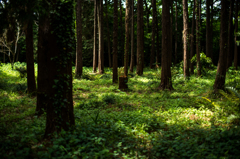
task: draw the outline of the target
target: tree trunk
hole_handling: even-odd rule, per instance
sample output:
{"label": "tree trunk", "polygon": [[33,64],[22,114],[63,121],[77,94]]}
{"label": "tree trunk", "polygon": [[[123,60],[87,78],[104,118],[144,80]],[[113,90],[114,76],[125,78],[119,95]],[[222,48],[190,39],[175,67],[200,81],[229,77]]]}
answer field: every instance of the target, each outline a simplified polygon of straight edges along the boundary
{"label": "tree trunk", "polygon": [[[33,44],[33,21],[29,20],[28,21],[28,22],[25,34],[26,34],[26,54],[27,70],[27,89],[29,94],[35,94],[36,92],[36,85],[34,69],[34,61]],[[28,9],[30,9],[29,7]]]}
{"label": "tree trunk", "polygon": [[170,0],[171,13],[170,16],[170,29],[171,27],[170,32],[170,45],[169,49],[170,53],[170,56],[169,61],[171,67],[172,65],[172,49],[173,51],[172,47],[173,47],[172,43],[173,31],[172,32],[173,24],[173,0]]}
{"label": "tree trunk", "polygon": [[196,47],[197,63],[197,74],[200,78],[201,74],[201,63],[200,58],[199,43],[200,43],[199,40],[199,11],[198,2],[199,1],[195,0],[196,10]]}
{"label": "tree trunk", "polygon": [[118,61],[117,57],[118,47],[117,49],[118,45],[118,0],[114,0],[114,16],[113,21],[114,19],[113,34],[113,83],[117,83],[118,81]]}
{"label": "tree trunk", "polygon": [[206,0],[206,56],[209,57],[210,57],[210,49],[209,51],[211,43],[210,43],[209,39],[210,40],[209,36],[210,34],[210,0]]}
{"label": "tree trunk", "polygon": [[215,91],[219,89],[224,89],[225,80],[226,74],[226,68],[227,60],[226,62],[227,54],[227,38],[228,20],[227,22],[228,16],[227,18],[228,14],[227,12],[228,6],[228,0],[222,0],[221,3],[221,22],[220,39],[220,51],[218,64],[216,78],[215,77],[214,89]]}
{"label": "tree trunk", "polygon": [[234,52],[234,66],[237,71],[238,61],[238,53],[237,38],[237,34],[236,34],[238,31],[238,2],[239,4],[238,0],[235,1],[236,5],[235,3],[236,7],[235,5],[235,40],[234,45],[235,43]]}
{"label": "tree trunk", "polygon": [[167,89],[171,90],[173,89],[172,85],[171,74],[171,69],[169,61],[170,56],[169,53],[169,48],[171,40],[170,35],[170,29],[172,29],[168,26],[170,26],[170,4],[169,0],[162,0],[162,52],[161,65],[162,69],[161,74],[161,83],[159,87],[159,88],[163,90]]}
{"label": "tree trunk", "polygon": [[153,12],[152,27],[152,38],[151,51],[150,64],[150,68],[153,69],[155,65],[153,63],[155,59],[155,51],[156,53],[155,46],[155,40],[156,24],[156,0],[152,0]]}
{"label": "tree trunk", "polygon": [[137,13],[137,73],[138,75],[142,75],[143,73],[143,68],[144,56],[144,52],[143,47],[144,49],[143,43],[144,45],[143,41],[143,37],[144,39],[143,34],[143,0],[138,0]]}
{"label": "tree trunk", "polygon": [[178,34],[177,30],[178,32],[178,22],[177,24],[178,14],[177,1],[175,1],[175,62],[174,62],[176,66],[177,62],[177,42],[178,38],[177,40],[178,36],[177,34]]}
{"label": "tree trunk", "polygon": [[98,9],[97,7],[98,13],[98,24],[99,40],[99,47],[98,62],[98,69],[100,74],[103,74],[104,72],[104,48],[103,33],[103,22],[102,24],[103,20],[102,22],[103,18],[102,20],[103,14],[103,0],[96,1],[98,2]]}
{"label": "tree trunk", "polygon": [[77,44],[76,55],[75,72],[75,76],[79,78],[80,77],[82,76],[82,69],[83,65],[82,56],[82,0],[77,0],[76,11],[76,21],[77,29],[76,27],[77,31],[76,30],[77,34]]}
{"label": "tree trunk", "polygon": [[160,56],[160,45],[159,42],[160,44],[159,39],[159,33],[158,18],[156,14],[156,35],[157,33],[156,38],[156,68],[159,68]]}
{"label": "tree trunk", "polygon": [[[194,33],[195,27],[195,7],[196,9],[195,1],[193,1],[194,5],[193,3],[193,12],[192,23],[191,38],[191,47],[190,58],[191,60],[194,55],[194,41],[195,37],[194,39],[195,35],[195,31]],[[191,74],[194,74],[194,66],[192,62],[190,64]]]}
{"label": "tree trunk", "polygon": [[111,52],[110,46],[111,48],[110,43],[110,34],[109,25],[108,20],[109,22],[108,15],[108,0],[105,0],[106,10],[106,19],[107,23],[106,21],[107,25],[107,34],[108,48],[108,55],[109,65],[110,69],[112,67]]}
{"label": "tree trunk", "polygon": [[134,62],[134,0],[132,0],[131,17],[132,15],[131,24],[132,22],[131,27],[131,57],[130,68],[130,72],[133,72]]}
{"label": "tree trunk", "polygon": [[184,77],[187,78],[190,76],[189,71],[189,66],[188,68],[189,64],[188,51],[187,45],[188,47],[188,2],[187,0],[183,0],[183,26],[184,26],[183,33],[183,41],[184,47],[183,45],[184,51]]}
{"label": "tree trunk", "polygon": [[210,17],[211,18],[210,23],[210,33],[209,37],[210,41],[209,39],[210,44],[209,49],[210,54],[210,58],[213,59],[213,0],[211,0],[211,5],[210,3],[211,8],[211,12]]}
{"label": "tree trunk", "polygon": [[233,16],[234,4],[234,0],[231,0],[230,3],[229,17],[228,32],[228,48],[227,61],[227,65],[226,69],[228,69],[232,64],[233,57],[234,53],[234,44],[233,46],[234,42],[234,37],[233,32],[234,34],[233,21]]}
{"label": "tree trunk", "polygon": [[97,63],[97,52],[98,54],[97,49],[97,3],[96,1],[98,0],[95,0],[94,3],[94,37],[93,52],[93,72],[96,73],[97,69],[96,71]]}
{"label": "tree trunk", "polygon": [[73,15],[73,8],[71,8],[73,4],[73,0],[65,3],[64,4],[60,1],[51,0],[53,7],[50,13],[54,11],[57,13],[52,13],[46,25],[50,27],[49,28],[46,33],[49,40],[44,47],[47,47],[45,54],[44,61],[39,61],[43,64],[47,66],[47,70],[45,70],[47,75],[47,82],[43,85],[47,86],[46,93],[46,98],[47,114],[45,134],[45,138],[49,138],[49,136],[55,132],[60,132],[63,128],[66,132],[71,126],[75,125],[73,109],[72,88],[72,50],[71,45],[73,45],[74,41],[72,37],[74,36],[74,32],[68,29],[74,27],[74,21],[70,18],[74,17],[68,15]]}
{"label": "tree trunk", "polygon": [[119,49],[121,57],[121,65],[124,66],[124,34],[122,34],[123,32],[123,28],[122,13],[122,0],[119,1],[120,13],[120,24],[119,22],[120,30],[120,34]]}
{"label": "tree trunk", "polygon": [[130,38],[129,34],[130,36],[130,29],[129,31],[130,25],[130,3],[129,1],[131,0],[126,0],[126,4],[125,17],[125,50],[124,65],[124,76],[127,77],[128,75],[128,58],[129,50]]}

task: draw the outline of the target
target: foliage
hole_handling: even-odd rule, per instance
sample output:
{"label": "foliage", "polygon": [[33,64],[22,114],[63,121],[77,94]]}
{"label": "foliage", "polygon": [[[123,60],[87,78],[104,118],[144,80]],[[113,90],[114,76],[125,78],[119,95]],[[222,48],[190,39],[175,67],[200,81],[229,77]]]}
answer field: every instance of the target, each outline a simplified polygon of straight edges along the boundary
{"label": "foliage", "polygon": [[[239,149],[240,131],[237,104],[238,103],[213,93],[212,86],[214,82],[214,76],[198,78],[191,76],[187,82],[182,75],[181,67],[174,66],[173,69],[174,74],[173,83],[175,90],[171,91],[159,91],[157,88],[160,83],[157,70],[146,69],[143,76],[135,76],[128,81],[129,90],[125,92],[118,90],[118,85],[112,83],[112,79],[107,77],[111,74],[111,69],[106,69],[106,75],[103,79],[101,75],[95,75],[93,80],[80,79],[73,79],[73,88],[74,110],[76,122],[76,126],[67,132],[63,131],[59,134],[55,134],[51,140],[42,140],[44,134],[46,121],[46,114],[39,118],[35,116],[35,110],[36,98],[27,96],[27,94],[23,92],[13,90],[17,83],[26,84],[26,79],[19,78],[19,73],[11,69],[11,64],[3,64],[0,68],[0,84],[3,83],[4,87],[0,87],[0,158],[41,158],[238,158],[240,154]],[[227,85],[231,84],[231,80],[237,80],[239,71],[233,73],[228,71],[226,78]],[[84,67],[84,71],[89,75],[93,69]],[[17,64],[18,68],[22,65]]]}

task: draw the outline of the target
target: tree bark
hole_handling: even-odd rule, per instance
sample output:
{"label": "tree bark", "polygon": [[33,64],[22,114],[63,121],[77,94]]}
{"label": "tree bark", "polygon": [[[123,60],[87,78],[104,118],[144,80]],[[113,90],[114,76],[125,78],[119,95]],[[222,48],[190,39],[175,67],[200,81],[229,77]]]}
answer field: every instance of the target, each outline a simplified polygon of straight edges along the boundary
{"label": "tree bark", "polygon": [[206,56],[209,57],[210,57],[210,45],[211,45],[209,40],[211,39],[209,38],[210,32],[210,0],[206,0]]}
{"label": "tree bark", "polygon": [[178,29],[178,22],[177,24],[178,14],[177,1],[175,1],[175,62],[174,62],[176,66],[177,62],[177,48],[178,44],[177,46],[178,34],[177,36],[178,32],[177,33]]}
{"label": "tree bark", "polygon": [[105,0],[106,10],[106,19],[107,23],[106,21],[107,25],[107,31],[108,35],[107,33],[108,48],[108,54],[109,66],[111,69],[112,65],[111,53],[110,44],[110,34],[109,25],[108,20],[109,22],[108,15],[108,0]]}
{"label": "tree bark", "polygon": [[114,0],[114,16],[113,20],[114,18],[113,31],[113,83],[117,83],[118,81],[118,61],[117,56],[118,48],[117,50],[118,44],[118,0]]}
{"label": "tree bark", "polygon": [[210,58],[213,59],[213,0],[211,0],[211,5],[210,3],[211,8],[211,12],[210,17],[211,21],[210,19],[210,33],[209,37],[210,41],[209,39],[210,44],[209,48],[210,52],[209,50],[210,54]]}
{"label": "tree bark", "polygon": [[233,16],[234,4],[234,0],[231,0],[230,3],[229,17],[228,32],[228,47],[227,62],[227,70],[232,64],[233,57],[234,53],[234,49],[232,48],[234,48],[233,43],[234,45],[234,37],[233,32],[234,34],[233,21]]}
{"label": "tree bark", "polygon": [[[35,94],[36,92],[36,85],[35,76],[34,65],[34,61],[33,44],[33,21],[29,20],[28,19],[27,25],[26,32],[25,30],[26,36],[26,53],[27,69],[27,89],[29,94]],[[28,9],[30,9],[29,7]]]}
{"label": "tree bark", "polygon": [[170,35],[170,29],[172,29],[168,26],[170,26],[170,4],[169,0],[162,0],[162,52],[161,65],[162,69],[161,74],[161,83],[159,87],[159,89],[165,90],[166,89],[172,90],[173,89],[172,85],[171,74],[171,69],[169,61],[170,56],[169,53],[169,48],[171,40]]}
{"label": "tree bark", "polygon": [[99,74],[103,74],[104,72],[104,48],[103,33],[103,17],[102,19],[103,15],[103,0],[96,1],[98,2],[98,9],[97,7],[98,13],[98,25],[99,41],[99,47],[98,62],[98,66]]}
{"label": "tree bark", "polygon": [[94,3],[94,37],[93,52],[93,72],[95,73],[98,71],[96,70],[97,64],[97,52],[98,54],[97,47],[97,0],[95,0]]}
{"label": "tree bark", "polygon": [[188,47],[188,2],[187,0],[183,0],[183,24],[184,28],[183,33],[183,41],[184,47],[183,45],[184,49],[183,48],[184,52],[184,77],[187,78],[190,76],[189,69],[188,65],[189,66],[188,50],[187,45]]}
{"label": "tree bark", "polygon": [[124,34],[122,34],[123,30],[123,26],[122,13],[122,0],[119,0],[120,14],[120,24],[119,22],[120,30],[120,34],[119,49],[121,57],[121,65],[124,66]]}
{"label": "tree bark", "polygon": [[77,31],[76,30],[77,34],[77,44],[76,55],[75,72],[75,76],[79,78],[80,77],[82,76],[82,69],[83,65],[82,56],[82,0],[77,0],[76,11],[76,21],[77,29],[76,27]]}
{"label": "tree bark", "polygon": [[235,5],[236,5],[235,8],[235,38],[234,42],[235,40],[234,45],[235,43],[234,50],[234,66],[237,71],[238,67],[237,69],[238,63],[238,53],[237,38],[237,34],[236,34],[238,31],[238,2],[239,4],[238,0],[236,0]]}
{"label": "tree bark", "polygon": [[172,42],[173,32],[173,28],[172,30],[173,26],[173,0],[170,0],[170,6],[171,10],[170,19],[170,29],[171,27],[170,32],[170,45],[169,49],[170,53],[170,56],[169,61],[171,67],[172,65],[172,52],[173,48],[172,50],[173,47]]}
{"label": "tree bark", "polygon": [[153,65],[153,63],[155,59],[155,51],[156,53],[155,46],[155,40],[156,24],[156,0],[152,0],[153,13],[152,26],[152,38],[151,51],[150,64],[150,68],[153,69],[155,65]]}
{"label": "tree bark", "polygon": [[143,40],[144,36],[143,29],[143,0],[138,0],[137,13],[137,73],[138,75],[142,75],[143,74],[143,70],[144,54],[143,56],[144,52],[144,45],[143,47],[144,43]]}
{"label": "tree bark", "polygon": [[126,4],[124,5],[126,5],[125,14],[125,50],[124,65],[124,76],[127,77],[128,75],[128,58],[129,52],[130,36],[130,29],[129,31],[130,27],[130,0],[126,0]]}
{"label": "tree bark", "polygon": [[[195,31],[194,33],[195,27],[195,7],[196,9],[195,1],[193,1],[194,5],[193,3],[193,12],[192,23],[191,38],[191,47],[190,58],[191,60],[194,55],[194,49],[195,51],[194,47]],[[191,61],[190,66],[191,74],[194,74],[194,66],[192,62]]]}
{"label": "tree bark", "polygon": [[156,68],[159,68],[160,56],[160,45],[159,42],[160,44],[159,39],[159,29],[158,22],[159,24],[158,19],[157,15],[156,14],[156,35],[157,33],[156,38]]}
{"label": "tree bark", "polygon": [[200,43],[199,40],[199,9],[198,2],[199,1],[195,0],[196,10],[196,47],[197,63],[197,74],[200,78],[201,74],[201,63],[200,58],[199,43]]}
{"label": "tree bark", "polygon": [[134,0],[132,0],[131,15],[132,16],[131,23],[131,57],[130,68],[130,72],[133,72],[133,68],[135,64],[134,63]]}
{"label": "tree bark", "polygon": [[227,15],[228,15],[227,11],[228,5],[228,0],[222,0],[221,3],[221,22],[220,39],[220,52],[218,64],[216,77],[215,80],[214,86],[213,86],[215,91],[217,91],[219,89],[224,89],[225,80],[226,74],[226,68],[227,60],[226,62],[227,54],[227,35],[228,23],[227,19],[228,19]]}

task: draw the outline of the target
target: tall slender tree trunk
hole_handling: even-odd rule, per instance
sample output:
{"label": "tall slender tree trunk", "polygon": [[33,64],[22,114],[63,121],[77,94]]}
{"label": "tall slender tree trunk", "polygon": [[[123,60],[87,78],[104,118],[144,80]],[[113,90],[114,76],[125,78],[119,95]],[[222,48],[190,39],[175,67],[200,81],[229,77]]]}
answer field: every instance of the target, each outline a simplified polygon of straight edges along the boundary
{"label": "tall slender tree trunk", "polygon": [[183,45],[184,50],[183,48],[184,52],[184,74],[185,78],[188,78],[190,75],[189,71],[189,67],[187,66],[189,66],[188,62],[189,64],[188,50],[187,45],[188,47],[188,2],[187,0],[183,0],[183,26],[184,26],[183,33],[183,41],[184,47]]}
{"label": "tall slender tree trunk", "polygon": [[209,38],[210,32],[210,0],[206,0],[206,56],[209,57],[210,57],[210,52],[209,48],[210,50],[210,45],[211,45],[209,40],[211,39]]}
{"label": "tall slender tree trunk", "polygon": [[159,31],[158,20],[159,22],[157,15],[156,16],[156,68],[159,68],[160,56],[160,48],[159,35]]}
{"label": "tall slender tree trunk", "polygon": [[177,40],[178,36],[178,31],[177,33],[178,29],[178,23],[177,22],[178,18],[178,14],[177,1],[175,1],[175,62],[174,62],[176,66],[177,62],[177,47],[178,47],[177,42],[178,38]]}
{"label": "tall slender tree trunk", "polygon": [[123,26],[122,13],[123,12],[122,9],[122,0],[119,0],[120,14],[120,24],[119,22],[120,30],[120,36],[119,45],[119,49],[121,57],[121,63],[122,61],[121,65],[124,66],[124,34],[122,34],[123,30]]}
{"label": "tall slender tree trunk", "polygon": [[107,33],[108,48],[108,53],[109,67],[112,67],[111,53],[110,44],[110,34],[109,25],[108,20],[109,22],[108,17],[108,0],[105,0],[106,10],[106,19],[107,23],[106,21],[107,25],[107,31],[108,35]]}
{"label": "tall slender tree trunk", "polygon": [[114,16],[113,21],[114,19],[113,30],[113,83],[117,83],[118,81],[118,61],[117,57],[118,49],[118,0],[114,0]]}
{"label": "tall slender tree trunk", "polygon": [[228,6],[228,0],[222,0],[221,3],[221,22],[220,39],[220,51],[218,64],[216,77],[215,80],[214,86],[213,86],[215,91],[219,89],[223,89],[224,87],[226,74],[226,70],[227,60],[226,62],[227,54],[227,38],[228,20],[227,22],[228,16],[227,18],[228,14],[227,12]]}
{"label": "tall slender tree trunk", "polygon": [[34,61],[33,44],[33,21],[29,20],[28,21],[28,22],[26,30],[26,53],[27,69],[27,81],[28,93],[31,94],[36,93],[36,85],[35,76],[34,65]]}
{"label": "tall slender tree trunk", "polygon": [[[194,5],[193,3],[193,10],[192,23],[191,38],[191,46],[190,59],[192,59],[192,56],[193,58],[195,48],[194,47],[195,31],[194,33],[195,29],[195,21],[196,23],[195,18],[195,10],[196,6],[195,8],[196,4],[195,6],[195,1],[193,1]],[[192,62],[191,61],[190,66],[191,74],[194,74],[194,66]]]}
{"label": "tall slender tree trunk", "polygon": [[124,65],[124,76],[127,77],[128,75],[128,58],[129,52],[130,36],[130,29],[129,31],[130,27],[130,0],[126,0],[125,6],[126,4],[125,17],[125,50]]}
{"label": "tall slender tree trunk", "polygon": [[134,62],[134,0],[132,0],[131,11],[131,17],[132,15],[131,24],[131,57],[130,68],[130,72],[133,72]]}
{"label": "tall slender tree trunk", "polygon": [[152,40],[151,49],[150,64],[150,68],[153,69],[154,67],[153,63],[155,59],[155,51],[156,53],[155,46],[155,40],[156,24],[156,0],[152,0],[153,13],[152,26]]}
{"label": "tall slender tree trunk", "polygon": [[199,38],[199,9],[198,2],[199,1],[195,0],[196,8],[196,47],[197,63],[197,75],[200,76],[201,76],[201,67],[200,54],[199,47],[200,43]]}
{"label": "tall slender tree trunk", "polygon": [[143,47],[144,49],[143,43],[144,45],[143,40],[143,0],[138,0],[137,13],[137,73],[138,75],[142,75],[143,73],[143,68],[144,56],[144,52]]}
{"label": "tall slender tree trunk", "polygon": [[227,66],[226,70],[227,69],[232,65],[232,63],[234,52],[233,45],[234,47],[233,43],[234,45],[234,37],[233,32],[234,34],[233,21],[233,16],[234,4],[234,0],[231,0],[230,3],[229,17],[228,32],[228,47],[227,62]]}
{"label": "tall slender tree trunk", "polygon": [[98,69],[100,74],[103,74],[104,72],[104,48],[103,33],[103,0],[96,1],[98,2],[98,9],[97,7],[98,13],[98,25],[99,41],[99,47],[98,62]]}
{"label": "tall slender tree trunk", "polygon": [[94,3],[94,37],[93,52],[93,72],[96,73],[97,71],[96,66],[97,68],[97,52],[98,54],[97,47],[97,0],[95,0]]}
{"label": "tall slender tree trunk", "polygon": [[211,0],[211,5],[210,3],[211,8],[210,21],[210,29],[209,40],[210,38],[209,43],[210,43],[209,50],[209,56],[212,60],[213,58],[213,0]]}
{"label": "tall slender tree trunk", "polygon": [[238,0],[236,0],[235,3],[236,7],[235,5],[235,36],[234,45],[235,43],[234,50],[234,66],[237,71],[238,61],[238,53],[237,38],[237,34],[236,34],[238,31],[238,6],[239,8],[238,3],[239,3]]}
{"label": "tall slender tree trunk", "polygon": [[165,90],[166,89],[172,90],[173,89],[172,85],[171,74],[171,69],[169,61],[169,59],[170,57],[168,48],[169,50],[171,40],[170,35],[170,29],[172,29],[168,26],[170,26],[170,4],[169,0],[162,0],[162,52],[161,65],[162,69],[161,74],[161,83],[159,87],[159,89]]}
{"label": "tall slender tree trunk", "polygon": [[203,51],[202,38],[202,18],[201,20],[202,16],[202,0],[199,0],[198,8],[199,10],[198,9],[199,13],[198,15],[199,19],[199,25],[198,23],[199,27],[199,51],[202,52]]}
{"label": "tall slender tree trunk", "polygon": [[83,65],[82,56],[82,0],[77,0],[76,11],[76,21],[77,29],[76,27],[77,31],[76,30],[77,34],[77,44],[76,55],[75,72],[75,76],[77,77],[81,77],[82,75],[82,69]]}

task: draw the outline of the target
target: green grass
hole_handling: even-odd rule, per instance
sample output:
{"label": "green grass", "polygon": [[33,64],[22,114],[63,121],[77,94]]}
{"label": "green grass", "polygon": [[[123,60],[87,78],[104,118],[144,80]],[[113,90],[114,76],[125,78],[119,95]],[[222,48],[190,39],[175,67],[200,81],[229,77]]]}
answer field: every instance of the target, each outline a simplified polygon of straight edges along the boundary
{"label": "green grass", "polygon": [[[144,76],[137,76],[129,77],[128,85],[129,89],[125,91],[118,90],[118,84],[112,84],[112,69],[105,69],[105,75],[91,74],[93,68],[88,68],[84,67],[84,79],[73,79],[73,90],[74,108],[76,127],[68,132],[63,131],[59,134],[55,134],[51,141],[42,141],[45,129],[45,115],[39,118],[35,116],[36,98],[26,95],[26,78],[21,78],[18,72],[11,69],[10,64],[1,64],[0,70],[0,158],[91,158],[144,158],[156,159],[161,158],[200,158],[240,158],[240,151],[239,106],[236,101],[232,101],[220,94],[214,94],[212,89],[216,74],[216,70],[208,70],[202,78],[191,76],[189,80],[185,81],[180,67],[173,67],[172,71],[174,91],[160,91],[158,87],[160,83],[160,74],[161,70],[156,70],[144,69]],[[230,69],[227,74],[226,86],[236,87],[237,91],[240,87],[240,72]],[[25,65],[17,62],[16,66]]]}

